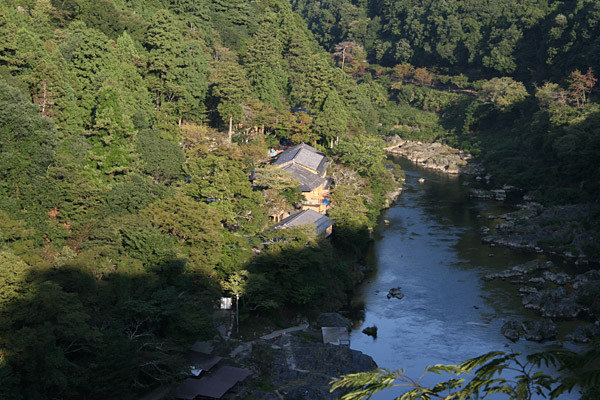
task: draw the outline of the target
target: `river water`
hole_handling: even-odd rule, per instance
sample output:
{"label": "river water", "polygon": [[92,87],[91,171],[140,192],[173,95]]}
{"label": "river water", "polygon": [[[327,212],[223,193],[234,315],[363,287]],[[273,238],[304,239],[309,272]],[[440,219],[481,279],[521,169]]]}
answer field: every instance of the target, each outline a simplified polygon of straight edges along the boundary
{"label": "river water", "polygon": [[[357,297],[365,302],[365,317],[351,333],[351,347],[372,356],[380,367],[394,370],[402,368],[410,378],[418,378],[427,366],[437,364],[455,364],[490,351],[520,352],[527,354],[543,350],[544,345],[522,340],[514,344],[500,333],[501,325],[510,318],[536,318],[521,306],[516,287],[502,282],[482,282],[481,277],[488,273],[497,272],[533,259],[536,255],[524,254],[507,249],[482,244],[479,229],[489,224],[488,215],[508,211],[502,203],[469,199],[460,178],[445,175],[423,169],[407,161],[397,160],[404,168],[406,175],[404,190],[396,203],[382,215],[380,226],[375,230],[374,260],[377,270],[361,287]],[[400,286],[405,295],[404,299],[387,298],[388,289]],[[404,391],[393,389],[375,396],[376,400],[390,399]],[[373,325],[379,327],[376,339],[361,333],[364,328]],[[424,384],[434,384],[435,376],[426,375]],[[560,398],[569,399],[579,398],[574,393]]]}

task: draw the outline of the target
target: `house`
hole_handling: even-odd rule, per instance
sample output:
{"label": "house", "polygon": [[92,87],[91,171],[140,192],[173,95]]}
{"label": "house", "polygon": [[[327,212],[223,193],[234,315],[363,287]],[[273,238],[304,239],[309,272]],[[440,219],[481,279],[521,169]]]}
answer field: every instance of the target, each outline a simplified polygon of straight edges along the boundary
{"label": "house", "polygon": [[303,143],[289,148],[279,154],[278,158],[274,161],[274,165],[290,173],[294,179],[298,180],[302,192],[306,200],[302,205],[302,209],[311,209],[322,214],[326,213],[329,202],[329,190],[332,180],[326,177],[326,172],[329,165],[329,161],[325,155],[313,147]]}
{"label": "house", "polygon": [[327,238],[332,232],[332,227],[334,222],[326,216],[312,209],[305,209],[289,216],[273,227],[272,229],[289,228],[293,228],[306,225],[313,224],[318,235],[319,234],[324,234]]}

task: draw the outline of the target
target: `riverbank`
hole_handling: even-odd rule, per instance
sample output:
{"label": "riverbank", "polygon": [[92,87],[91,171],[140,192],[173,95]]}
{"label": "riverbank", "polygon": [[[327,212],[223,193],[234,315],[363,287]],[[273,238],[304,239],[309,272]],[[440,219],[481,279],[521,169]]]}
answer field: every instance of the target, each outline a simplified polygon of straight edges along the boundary
{"label": "riverbank", "polygon": [[416,142],[402,139],[398,136],[386,137],[386,147],[383,149],[389,154],[403,157],[425,168],[449,174],[456,175],[466,173],[476,173],[474,167],[469,165],[468,161],[472,159],[471,155],[443,144],[435,142],[429,143]]}
{"label": "riverbank", "polygon": [[470,187],[469,194],[473,198],[504,202],[515,207],[515,211],[489,217],[494,220],[495,224],[483,232],[485,243],[503,246],[522,251],[528,251],[562,257],[567,261],[583,267],[600,264],[600,234],[590,226],[591,215],[597,211],[589,204],[577,204],[553,206],[545,206],[532,200],[533,196],[523,194],[523,190],[510,185],[494,186],[492,175],[486,172],[484,168],[475,162],[470,154],[461,151],[440,143],[427,143],[408,141],[394,135],[386,139],[385,151],[389,154],[402,157],[424,168],[450,175],[466,175],[472,177],[462,184]]}
{"label": "riverbank", "polygon": [[597,246],[600,241],[599,234],[588,225],[592,211],[592,206],[588,204],[563,205],[547,207],[535,202],[524,202],[516,205],[516,211],[490,217],[494,222],[491,228],[484,231],[484,242],[519,250],[523,250],[557,256],[584,269],[599,263]]}

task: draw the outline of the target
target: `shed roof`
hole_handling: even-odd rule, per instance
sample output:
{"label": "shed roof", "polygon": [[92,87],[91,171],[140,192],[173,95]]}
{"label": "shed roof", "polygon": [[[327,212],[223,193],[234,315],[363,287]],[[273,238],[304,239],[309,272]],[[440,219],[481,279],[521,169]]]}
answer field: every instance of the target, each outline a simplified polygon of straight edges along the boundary
{"label": "shed roof", "polygon": [[325,232],[328,228],[334,224],[334,222],[326,216],[319,213],[315,211],[310,209],[306,209],[290,216],[286,218],[279,223],[273,227],[273,229],[282,228],[292,228],[310,224],[315,224],[317,233]]}
{"label": "shed roof", "polygon": [[238,382],[245,380],[252,373],[246,369],[227,366],[223,366],[214,372],[199,379],[189,378],[184,381],[176,390],[176,397],[185,400],[192,400],[199,396],[219,399]]}
{"label": "shed roof", "polygon": [[208,371],[221,361],[223,357],[216,356],[212,356],[204,354],[194,351],[189,351],[185,356],[186,361],[189,365],[195,369],[200,369],[204,371]]}

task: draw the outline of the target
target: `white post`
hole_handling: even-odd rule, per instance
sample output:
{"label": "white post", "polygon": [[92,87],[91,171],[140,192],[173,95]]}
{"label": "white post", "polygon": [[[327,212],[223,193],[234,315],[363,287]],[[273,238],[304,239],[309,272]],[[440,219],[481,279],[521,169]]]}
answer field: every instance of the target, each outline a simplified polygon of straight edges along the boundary
{"label": "white post", "polygon": [[239,300],[239,294],[236,294],[236,333],[239,334],[239,306],[238,308]]}

